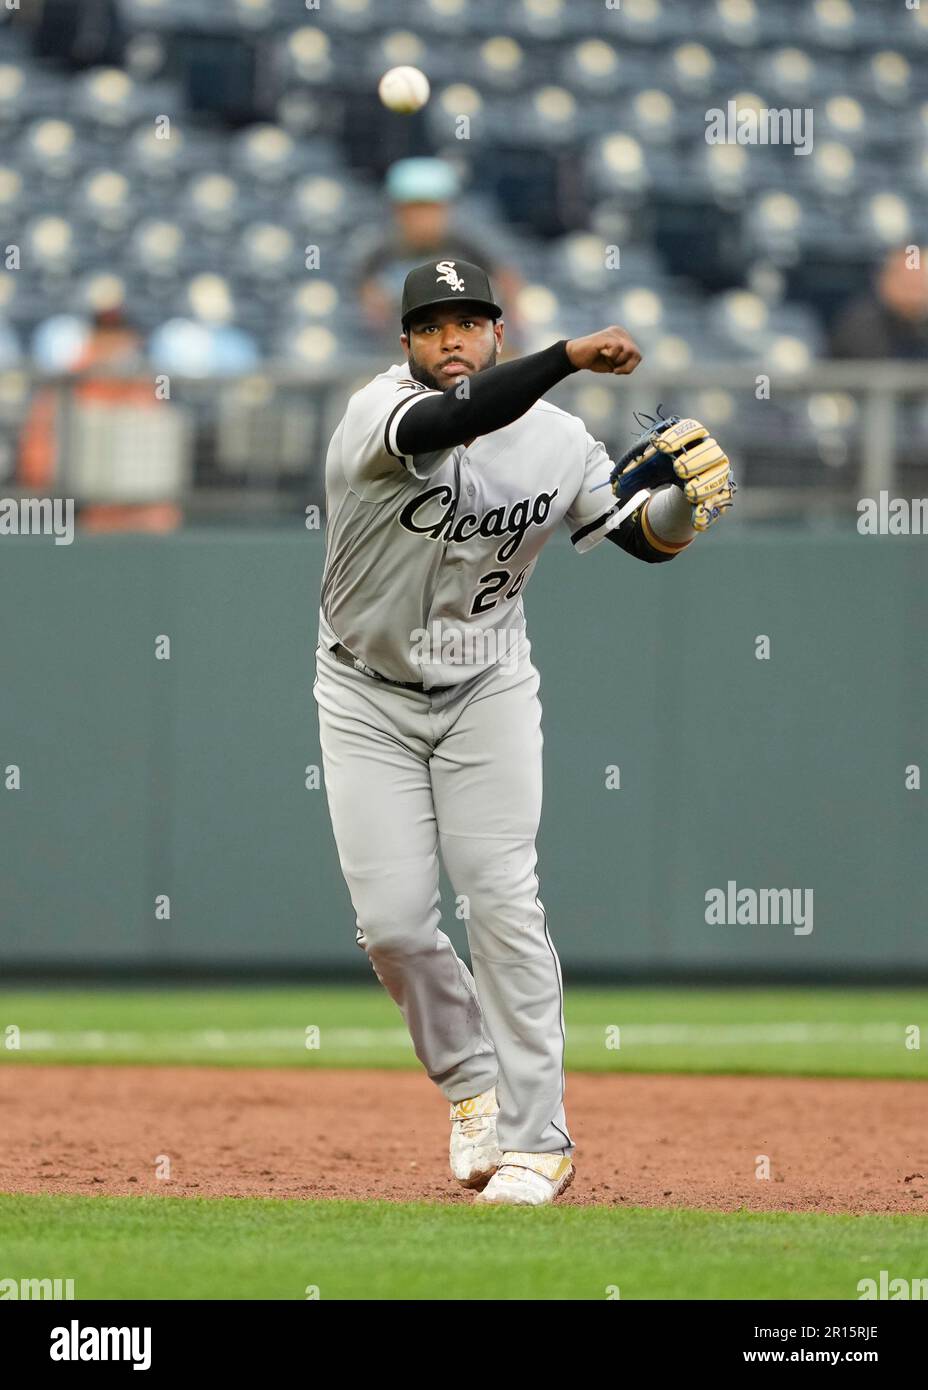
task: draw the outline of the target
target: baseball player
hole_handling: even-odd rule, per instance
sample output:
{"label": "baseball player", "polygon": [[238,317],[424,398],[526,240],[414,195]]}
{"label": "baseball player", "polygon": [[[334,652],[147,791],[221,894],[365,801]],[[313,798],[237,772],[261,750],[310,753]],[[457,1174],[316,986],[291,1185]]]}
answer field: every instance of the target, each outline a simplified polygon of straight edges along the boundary
{"label": "baseball player", "polygon": [[[539,893],[535,843],[542,803],[542,746],[538,677],[525,629],[523,596],[543,545],[563,525],[579,555],[606,538],[636,558],[659,562],[673,558],[732,503],[728,459],[699,422],[658,419],[616,465],[578,418],[541,399],[555,384],[578,370],[625,375],[637,368],[641,354],[626,332],[614,326],[496,366],[505,326],[485,270],[463,261],[439,260],[416,267],[406,278],[402,303],[402,363],[392,365],[352,396],[329,445],[326,464],[327,548],[322,588],[315,691],[328,802],[339,856],[357,919],[357,941],[404,1016],[420,1062],[451,1104],[451,1170],[484,1203],[543,1205],[552,1201],[572,1182],[574,1145],[565,1114],[563,987],[560,967]],[[455,891],[456,915],[465,922],[473,976],[440,926],[439,852]]]}

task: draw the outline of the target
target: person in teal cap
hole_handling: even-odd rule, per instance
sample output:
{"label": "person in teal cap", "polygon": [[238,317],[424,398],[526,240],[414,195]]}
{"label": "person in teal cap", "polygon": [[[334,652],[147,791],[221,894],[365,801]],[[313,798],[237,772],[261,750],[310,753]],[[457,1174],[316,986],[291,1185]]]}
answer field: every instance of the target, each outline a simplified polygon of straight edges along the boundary
{"label": "person in teal cap", "polygon": [[386,171],[385,190],[392,214],[390,224],[359,248],[356,273],[360,303],[369,328],[380,337],[395,334],[403,283],[409,270],[425,260],[443,258],[457,259],[485,266],[509,304],[514,302],[522,281],[514,271],[500,263],[495,250],[478,236],[454,224],[454,207],[460,192],[460,182],[454,167],[443,158],[416,157],[399,160]]}

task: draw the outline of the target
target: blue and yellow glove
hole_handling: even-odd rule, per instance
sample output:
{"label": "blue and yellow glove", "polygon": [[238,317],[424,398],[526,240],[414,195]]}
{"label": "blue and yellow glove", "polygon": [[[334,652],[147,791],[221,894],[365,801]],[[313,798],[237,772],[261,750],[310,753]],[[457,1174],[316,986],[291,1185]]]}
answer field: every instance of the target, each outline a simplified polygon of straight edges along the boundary
{"label": "blue and yellow glove", "polygon": [[610,475],[610,483],[615,496],[622,502],[628,501],[642,488],[652,490],[670,483],[677,484],[693,507],[692,524],[696,531],[705,531],[732,505],[736,484],[731,474],[729,459],[705,427],[695,419],[670,416],[653,422],[615,464]]}

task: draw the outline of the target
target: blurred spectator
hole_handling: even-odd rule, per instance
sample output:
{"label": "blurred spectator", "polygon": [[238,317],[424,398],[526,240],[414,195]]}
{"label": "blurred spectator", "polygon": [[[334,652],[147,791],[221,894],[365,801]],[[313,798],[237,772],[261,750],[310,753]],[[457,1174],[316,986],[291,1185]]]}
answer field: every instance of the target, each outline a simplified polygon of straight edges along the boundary
{"label": "blurred spectator", "polygon": [[890,252],[876,276],[874,288],[848,305],[838,317],[832,335],[832,354],[839,358],[858,358],[919,359],[928,358],[928,247],[896,249]]}
{"label": "blurred spectator", "polygon": [[[121,307],[115,306],[97,311],[89,334],[81,345],[75,340],[75,356],[64,368],[81,378],[72,387],[70,409],[150,411],[159,407],[152,380],[136,375],[94,376],[94,368],[121,373],[140,372],[143,361],[140,338],[124,317]],[[61,482],[58,465],[62,430],[61,387],[43,386],[37,389],[23,428],[20,444],[19,481],[24,488],[39,495],[52,493]],[[81,508],[80,521],[86,529],[164,531],[173,529],[181,522],[181,510],[172,502],[135,504],[91,503]]]}
{"label": "blurred spectator", "polygon": [[373,242],[362,247],[358,258],[356,276],[361,307],[370,329],[385,339],[394,340],[398,333],[402,287],[407,272],[417,264],[437,258],[459,259],[480,265],[487,270],[506,310],[507,329],[513,333],[515,297],[522,282],[514,270],[498,262],[494,251],[480,237],[458,229],[453,222],[453,205],[460,192],[458,177],[449,163],[435,158],[414,158],[398,161],[388,170],[385,187],[392,211],[392,225]]}

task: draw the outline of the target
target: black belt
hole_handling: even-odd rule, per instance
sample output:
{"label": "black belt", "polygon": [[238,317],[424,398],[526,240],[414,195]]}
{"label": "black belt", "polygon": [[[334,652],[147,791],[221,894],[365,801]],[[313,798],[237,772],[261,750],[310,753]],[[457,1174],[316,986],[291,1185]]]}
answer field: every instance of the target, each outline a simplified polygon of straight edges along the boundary
{"label": "black belt", "polygon": [[340,642],[328,650],[341,663],[373,679],[397,687],[424,693],[436,693],[453,687],[450,686],[430,687],[427,692],[423,682],[405,682],[386,677],[379,673],[355,656],[345,647]]}

